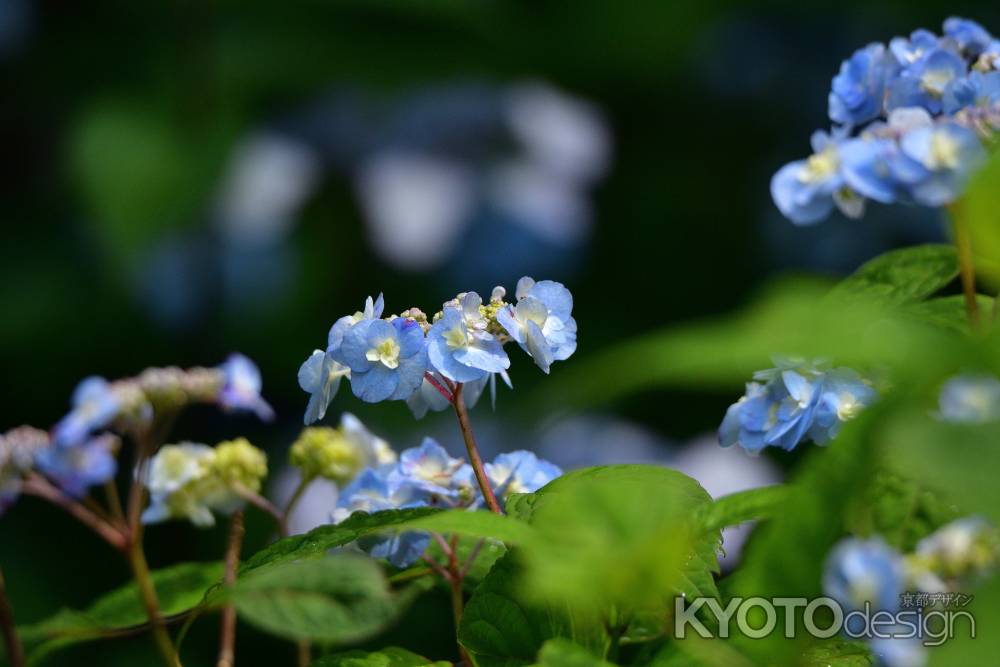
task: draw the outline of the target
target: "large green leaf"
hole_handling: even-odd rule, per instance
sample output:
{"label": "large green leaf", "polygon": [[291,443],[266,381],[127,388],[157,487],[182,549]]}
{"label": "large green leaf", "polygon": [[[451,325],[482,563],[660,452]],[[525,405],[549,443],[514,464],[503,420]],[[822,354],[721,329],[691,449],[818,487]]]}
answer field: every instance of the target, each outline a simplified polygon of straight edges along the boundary
{"label": "large green leaf", "polygon": [[[953,295],[934,298],[919,302],[906,305],[902,310],[903,315],[925,323],[964,334],[971,333],[970,324],[964,295]],[[994,306],[994,299],[983,295],[977,295],[977,302],[980,313],[992,313]]]}
{"label": "large green leaf", "polygon": [[293,640],[311,640],[339,644],[357,642],[375,635],[396,620],[411,600],[411,596],[393,594],[378,564],[370,558],[353,554],[339,554],[325,558],[283,563],[253,571],[239,578],[233,586],[218,591],[209,601],[214,605],[231,603],[242,618],[265,631]]}
{"label": "large green leaf", "polygon": [[604,655],[608,640],[600,618],[589,612],[554,602],[543,605],[524,592],[521,582],[525,570],[518,549],[513,549],[498,561],[479,585],[465,606],[459,631],[459,640],[473,656],[479,667],[513,667],[531,664],[546,641],[556,637],[566,637],[585,647],[594,656]]}
{"label": "large green leaf", "polygon": [[567,639],[557,638],[545,642],[537,657],[537,661],[534,667],[613,667],[612,664],[596,657],[586,649]]}
{"label": "large green leaf", "polygon": [[959,272],[957,253],[952,245],[928,244],[890,251],[867,262],[854,273],[839,284],[833,291],[833,296],[851,299],[864,297],[891,304],[902,304],[920,301],[940,290],[955,279]]}
{"label": "large green leaf", "polygon": [[387,510],[371,514],[358,512],[339,524],[321,526],[302,535],[293,536],[279,540],[248,558],[241,568],[241,575],[266,565],[273,565],[292,561],[319,558],[323,556],[331,549],[348,544],[366,535],[383,531],[397,529],[400,525],[443,511],[435,508],[415,508],[400,510]]}
{"label": "large green leaf", "polygon": [[[31,662],[36,663],[55,650],[77,643],[115,636],[141,630],[147,619],[145,609],[135,583],[130,583],[99,598],[84,610],[62,609],[52,616],[40,622],[24,626],[19,629],[22,639],[30,651]],[[152,572],[151,577],[158,595],[162,614],[167,617],[183,614],[198,606],[209,589],[221,581],[223,574],[223,565],[218,562],[203,563],[185,563]]]}
{"label": "large green leaf", "polygon": [[787,501],[789,493],[786,486],[776,485],[746,490],[720,497],[705,508],[701,515],[703,526],[708,530],[734,526],[744,522],[770,518],[774,512]]}
{"label": "large green leaf", "polygon": [[969,228],[977,272],[979,276],[988,278],[995,284],[1000,284],[1000,152],[996,152],[990,161],[971,182],[961,203],[953,208],[953,215],[960,216],[962,220]]}
{"label": "large green leaf", "polygon": [[444,661],[431,661],[424,657],[398,647],[387,647],[375,652],[368,652],[356,650],[325,656],[312,663],[310,667],[450,667],[451,663]]}
{"label": "large green leaf", "polygon": [[488,511],[448,510],[409,520],[395,526],[396,529],[432,531],[445,534],[456,534],[480,538],[492,538],[513,544],[525,542],[533,537],[534,532],[528,524],[514,517],[498,515]]}

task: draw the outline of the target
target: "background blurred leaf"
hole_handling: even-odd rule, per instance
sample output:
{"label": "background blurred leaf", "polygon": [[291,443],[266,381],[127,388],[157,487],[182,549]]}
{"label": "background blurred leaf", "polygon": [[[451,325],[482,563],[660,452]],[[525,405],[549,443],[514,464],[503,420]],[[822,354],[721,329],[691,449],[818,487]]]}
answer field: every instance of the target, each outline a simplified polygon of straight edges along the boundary
{"label": "background blurred leaf", "polygon": [[[967,335],[971,333],[965,300],[963,295],[940,297],[906,305],[901,312],[905,315],[912,317],[919,321]],[[993,313],[994,299],[984,295],[976,295],[980,313]]]}
{"label": "background blurred leaf", "polygon": [[959,274],[957,254],[953,245],[927,244],[889,251],[867,262],[854,273],[839,283],[831,292],[831,297],[847,299],[866,298],[876,301],[894,304],[900,304],[916,302],[930,296],[952,282]]}
{"label": "background blurred leaf", "polygon": [[538,655],[535,667],[612,667],[611,663],[594,657],[589,651],[569,640],[561,638],[546,641]]}
{"label": "background blurred leaf", "polygon": [[483,510],[472,511],[456,509],[439,512],[406,521],[394,526],[398,530],[419,530],[432,531],[445,534],[455,534],[481,538],[493,538],[514,544],[529,541],[535,534],[529,525],[511,516],[502,516]]}
{"label": "background blurred leaf", "polygon": [[[135,583],[130,583],[103,596],[82,611],[63,609],[51,617],[40,622],[21,627],[19,631],[25,644],[31,648],[30,658],[34,664],[55,650],[77,643],[120,634],[127,634],[127,630],[143,626],[147,618],[144,606]],[[152,572],[152,580],[159,597],[162,614],[166,617],[182,614],[196,607],[202,602],[207,591],[222,580],[224,566],[218,562],[205,563],[184,563]]]}
{"label": "background blurred leaf", "polygon": [[744,522],[769,518],[781,508],[790,495],[785,485],[775,485],[746,490],[723,496],[715,500],[702,511],[702,525],[707,530],[714,530],[737,525]]}
{"label": "background blurred leaf", "polygon": [[265,631],[289,639],[304,639],[341,644],[360,641],[376,634],[398,618],[412,596],[393,594],[378,564],[364,555],[339,554],[320,559],[281,564],[257,570],[239,578],[233,586],[212,597],[210,603],[217,604],[232,603],[241,617]]}
{"label": "background blurred leaf", "polygon": [[977,272],[980,278],[988,278],[995,286],[1000,280],[1000,152],[995,152],[988,164],[974,177],[958,207],[952,210],[954,214],[962,216],[969,228]]}
{"label": "background blurred leaf", "polygon": [[398,647],[388,647],[375,652],[352,651],[325,656],[311,663],[311,667],[449,667],[451,663],[444,661],[431,661],[424,657]]}

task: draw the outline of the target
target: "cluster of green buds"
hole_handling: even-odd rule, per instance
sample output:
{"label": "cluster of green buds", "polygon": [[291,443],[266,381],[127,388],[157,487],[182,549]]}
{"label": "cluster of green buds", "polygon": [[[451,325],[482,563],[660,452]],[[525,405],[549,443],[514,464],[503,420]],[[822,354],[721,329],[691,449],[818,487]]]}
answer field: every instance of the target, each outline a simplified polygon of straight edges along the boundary
{"label": "cluster of green buds", "polygon": [[932,573],[951,587],[956,583],[978,578],[992,571],[1000,557],[1000,533],[991,523],[980,517],[975,516],[964,518],[947,524],[919,542],[913,554],[908,557],[908,564],[911,571]]}
{"label": "cluster of green buds", "polygon": [[244,438],[219,443],[215,448],[195,443],[164,445],[149,462],[144,481],[150,495],[150,504],[141,517],[144,523],[155,523],[171,519],[185,519],[200,527],[207,527],[215,524],[214,512],[227,515],[242,507],[246,495],[258,493],[267,474],[267,455]]}
{"label": "cluster of green buds", "polygon": [[342,486],[347,484],[366,468],[394,462],[397,456],[386,441],[374,435],[352,414],[344,412],[339,427],[306,427],[293,444],[290,453],[290,463],[301,469],[303,479],[324,478]]}

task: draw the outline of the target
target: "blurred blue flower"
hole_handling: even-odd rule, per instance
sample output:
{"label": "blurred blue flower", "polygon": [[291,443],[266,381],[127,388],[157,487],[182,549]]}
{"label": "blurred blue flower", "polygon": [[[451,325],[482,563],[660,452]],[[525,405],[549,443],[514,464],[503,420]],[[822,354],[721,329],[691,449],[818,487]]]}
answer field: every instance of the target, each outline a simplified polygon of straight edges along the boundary
{"label": "blurred blue flower", "polygon": [[536,282],[529,277],[522,277],[518,283],[516,291],[517,304],[498,310],[496,316],[497,320],[514,340],[521,346],[544,372],[548,373],[553,361],[568,359],[576,349],[577,324],[571,315],[574,300],[568,289],[560,283],[552,281]]}
{"label": "blurred blue flower", "polygon": [[911,197],[911,187],[927,178],[928,172],[921,164],[904,154],[897,142],[892,139],[863,136],[844,143],[841,150],[844,179],[851,189],[859,195],[884,204],[906,201]]}
{"label": "blurred blue flower", "polygon": [[338,391],[340,383],[345,375],[349,376],[350,369],[338,363],[327,353],[321,350],[315,350],[311,356],[303,363],[298,372],[298,380],[300,387],[311,395],[304,416],[304,423],[308,425],[323,419],[330,404]]}
{"label": "blurred blue flower", "polygon": [[882,115],[887,82],[894,72],[897,65],[883,44],[873,43],[856,51],[850,58],[842,63],[839,73],[832,79],[832,89],[829,95],[829,116],[832,121],[849,127],[862,124]]}
{"label": "blurred blue flower", "polygon": [[[809,158],[787,164],[774,175],[771,182],[771,194],[779,210],[795,224],[809,224],[814,223],[828,216],[836,204],[847,203],[847,199],[841,196],[845,187],[845,181],[841,171],[840,133],[831,136],[824,132],[818,131],[813,134],[811,142],[814,153]],[[862,211],[843,204],[840,210],[855,217]]]}
{"label": "blurred blue flower", "polygon": [[[479,311],[482,300],[476,293],[468,293],[462,298],[462,309],[446,307],[441,318],[431,328],[427,335],[428,359],[432,367],[446,377],[456,382],[469,382],[480,380],[490,373],[500,372],[509,368],[510,362],[499,341],[485,330],[486,323]],[[469,327],[469,320],[482,320],[482,328]]]}
{"label": "blurred blue flower", "polygon": [[[397,485],[390,483],[386,473],[369,467],[363,472],[341,492],[333,517],[335,523],[341,523],[357,510],[370,513],[390,509],[399,509],[422,506],[427,504],[416,488],[408,484]],[[407,567],[417,561],[427,548],[431,537],[425,532],[404,532],[397,534],[381,534],[366,536],[358,541],[358,546],[376,558],[384,558],[398,568]]]}
{"label": "blurred blue flower", "polygon": [[443,499],[454,497],[457,491],[455,475],[462,469],[464,461],[450,456],[434,439],[427,437],[419,447],[407,449],[401,452],[399,462],[387,475],[388,484],[399,487],[410,486],[420,492],[433,495]]}
{"label": "blurred blue flower", "polygon": [[91,439],[83,443],[70,446],[53,446],[41,450],[36,454],[35,463],[39,471],[54,482],[65,493],[76,498],[84,497],[90,487],[103,484],[113,478],[117,470],[115,455],[118,440],[112,435],[103,435]]}
{"label": "blurred blue flower", "polygon": [[901,66],[908,66],[919,61],[931,50],[937,47],[940,42],[939,37],[930,31],[923,29],[916,29],[908,38],[902,37],[896,37],[891,40],[889,46],[891,52]]}
{"label": "blurred blue flower", "polygon": [[942,387],[939,400],[939,417],[946,421],[965,423],[983,423],[1000,419],[1000,379],[990,375],[962,375],[949,379]]}
{"label": "blurred blue flower", "polygon": [[259,369],[250,359],[240,354],[233,354],[219,368],[223,373],[223,385],[218,396],[219,403],[224,409],[232,411],[251,411],[264,421],[270,421],[274,416],[274,412],[267,402],[261,396],[262,381]]}
{"label": "blurred blue flower", "polygon": [[396,318],[391,321],[364,319],[353,325],[344,333],[342,345],[331,354],[336,361],[350,368],[352,390],[357,397],[367,402],[378,402],[384,400],[405,400],[421,387],[427,367],[426,343],[423,332],[418,322],[408,318]]}
{"label": "blurred blue flower", "polygon": [[984,52],[990,45],[993,39],[989,32],[978,23],[972,20],[956,17],[950,17],[944,21],[943,28],[945,35],[954,40],[961,51],[970,56],[975,57]]}
{"label": "blurred blue flower", "polygon": [[873,611],[880,610],[894,612],[900,605],[900,594],[904,592],[905,580],[905,568],[902,556],[877,537],[865,540],[850,538],[843,540],[831,551],[824,566],[823,583],[824,593],[840,603],[845,612],[852,610],[864,610],[867,602]]}
{"label": "blurred blue flower", "polygon": [[905,134],[900,143],[903,153],[926,168],[929,172],[927,177],[911,186],[912,196],[918,203],[930,206],[941,206],[952,202],[959,196],[972,173],[985,161],[986,152],[974,131],[952,122],[945,122],[930,126],[917,128]]}
{"label": "blurred blue flower", "polygon": [[719,441],[722,446],[727,447],[738,444],[751,454],[758,454],[764,447],[774,446],[791,451],[804,439],[810,439],[819,444],[824,444],[836,436],[842,423],[854,418],[863,407],[871,403],[876,395],[873,389],[852,370],[844,368],[823,371],[815,364],[783,362],[779,367],[756,373],[753,382],[747,384],[745,395],[729,408],[719,429]]}
{"label": "blurred blue flower", "polygon": [[872,386],[853,370],[848,368],[838,368],[824,374],[820,392],[820,398],[813,417],[813,423],[808,430],[808,437],[817,444],[822,445],[835,438],[843,424],[857,416],[862,409],[875,401],[877,394]]}
{"label": "blurred blue flower", "polygon": [[953,114],[967,107],[975,107],[984,108],[993,106],[1000,101],[1000,72],[993,72],[985,73],[977,71],[973,71],[966,77],[952,81],[946,90],[943,100],[944,113]]}
{"label": "blurred blue flower", "polygon": [[486,463],[484,467],[491,484],[497,494],[505,497],[515,493],[533,493],[557,477],[562,476],[562,470],[557,466],[547,461],[540,459],[532,452],[524,450],[518,450],[498,455],[492,463]]}
{"label": "blurred blue flower", "polygon": [[73,393],[71,405],[73,409],[53,428],[53,442],[60,447],[68,447],[81,444],[95,432],[108,426],[118,415],[122,407],[121,402],[111,383],[101,377],[93,376],[82,380]]}

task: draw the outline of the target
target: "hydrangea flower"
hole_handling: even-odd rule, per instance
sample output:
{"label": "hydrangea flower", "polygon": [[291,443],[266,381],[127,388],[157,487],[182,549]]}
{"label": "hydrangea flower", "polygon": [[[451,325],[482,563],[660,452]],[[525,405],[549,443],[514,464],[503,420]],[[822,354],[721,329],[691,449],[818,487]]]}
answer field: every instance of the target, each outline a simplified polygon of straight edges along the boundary
{"label": "hydrangea flower", "polygon": [[444,498],[450,498],[456,495],[455,478],[465,465],[464,460],[452,457],[434,439],[427,437],[419,447],[406,450],[401,453],[398,465],[389,473],[387,478],[391,484],[402,486],[409,485],[423,493]]}
{"label": "hydrangea flower", "polygon": [[830,119],[834,122],[849,126],[859,125],[875,119],[882,113],[887,83],[894,70],[896,64],[882,44],[874,43],[856,51],[848,60],[842,63],[839,73],[833,78],[832,87],[828,101]]}
{"label": "hydrangea flower", "polygon": [[[426,504],[414,485],[390,483],[386,473],[368,468],[343,490],[333,514],[333,523],[341,523],[357,510],[370,513],[388,509],[401,509],[421,506]],[[430,537],[426,532],[404,532],[396,534],[381,534],[369,536],[358,541],[358,546],[377,558],[384,558],[396,567],[405,568],[417,561],[429,545]]]}
{"label": "hydrangea flower", "polygon": [[305,428],[290,449],[290,462],[301,469],[305,479],[319,477],[328,479],[338,484],[348,484],[365,468],[388,464],[395,462],[395,453],[384,440],[371,434],[357,418],[345,412],[339,428],[321,427]]}
{"label": "hydrangea flower", "polygon": [[753,382],[747,384],[745,395],[728,409],[719,430],[720,445],[726,447],[738,444],[751,454],[758,454],[764,447],[774,446],[791,451],[804,439],[810,439],[819,444],[825,444],[835,436],[843,423],[855,417],[860,410],[874,400],[876,394],[872,387],[852,370],[844,368],[823,371],[818,365],[786,362],[776,368],[756,373]]}
{"label": "hydrangea flower", "polygon": [[533,493],[557,477],[562,476],[562,470],[557,466],[547,461],[538,458],[532,451],[518,450],[497,456],[493,462],[485,464],[486,473],[494,490],[504,497],[517,493]]}
{"label": "hydrangea flower", "polygon": [[150,504],[142,514],[143,523],[150,524],[172,519],[185,519],[200,527],[209,527],[215,524],[214,512],[230,514],[244,505],[238,487],[257,493],[267,472],[266,455],[244,439],[240,439],[221,443],[215,449],[204,444],[188,443],[164,446],[151,458],[143,481],[150,494]]}
{"label": "hydrangea flower", "polygon": [[74,391],[71,403],[72,409],[53,429],[53,441],[56,445],[65,447],[83,443],[90,435],[109,426],[118,415],[122,408],[120,397],[114,390],[113,385],[103,378],[92,376],[81,381]]}
{"label": "hydrangea flower", "polygon": [[261,396],[262,379],[258,368],[250,359],[240,354],[232,354],[220,368],[223,373],[223,384],[218,396],[219,404],[228,410],[237,411],[251,411],[264,421],[270,421],[274,416],[273,410]]}
{"label": "hydrangea flower", "polygon": [[954,521],[940,528],[917,544],[914,557],[925,567],[947,580],[983,575],[996,565],[1000,551],[1000,537],[995,527],[982,517],[972,516]]}
{"label": "hydrangea flower", "polygon": [[510,362],[500,342],[486,330],[488,323],[480,312],[482,301],[478,294],[471,292],[464,295],[460,302],[460,308],[446,307],[441,317],[431,328],[427,335],[428,359],[432,367],[450,380],[463,383],[481,380],[489,374],[501,372],[509,368]]}
{"label": "hydrangea flower", "polygon": [[526,276],[519,280],[516,291],[517,304],[513,306],[508,306],[497,311],[496,318],[513,340],[521,346],[544,372],[548,373],[553,361],[568,359],[575,351],[577,326],[571,315],[573,304],[572,294],[561,283],[545,280],[536,283],[532,278]]}
{"label": "hydrangea flower", "polygon": [[942,387],[939,400],[939,417],[946,421],[972,423],[983,423],[1000,419],[1000,378],[989,375],[962,375],[949,379]]}
{"label": "hydrangea flower", "polygon": [[824,593],[839,602],[845,610],[864,610],[866,603],[870,605],[872,610],[893,611],[898,608],[905,585],[905,568],[902,556],[878,537],[865,540],[850,538],[843,540],[835,547],[826,560],[823,577]]}
{"label": "hydrangea flower", "polygon": [[350,368],[352,390],[357,397],[367,402],[378,402],[384,400],[404,400],[418,390],[423,380],[427,365],[427,355],[423,330],[415,320],[407,318],[396,318],[391,321],[379,320],[363,320],[353,325],[344,334],[342,344],[333,356],[337,361]]}
{"label": "hydrangea flower", "polygon": [[42,450],[51,447],[49,433],[25,425],[11,430],[0,436],[0,517],[15,502],[20,492],[20,483],[23,476],[34,468],[36,455]]}
{"label": "hydrangea flower", "polygon": [[346,376],[350,377],[350,369],[334,360],[331,355],[321,350],[315,350],[311,356],[303,363],[298,372],[298,380],[300,387],[311,395],[304,416],[304,423],[308,425],[323,419],[330,404],[337,393],[341,380]]}
{"label": "hydrangea flower", "polygon": [[943,37],[926,30],[916,30],[908,37],[893,37],[887,50],[882,44],[871,44],[853,54],[833,79],[829,101],[829,115],[835,126],[829,135],[817,133],[812,157],[786,164],[775,175],[770,186],[777,208],[795,224],[812,224],[828,216],[835,207],[850,217],[860,217],[868,199],[884,204],[903,203],[935,207],[950,204],[961,196],[971,174],[982,164],[986,144],[993,142],[1000,125],[1000,44],[980,24],[953,16],[945,22]]}
{"label": "hydrangea flower", "polygon": [[35,463],[37,469],[50,479],[62,490],[69,495],[79,499],[86,496],[90,487],[103,484],[113,478],[117,471],[116,453],[118,448],[118,440],[113,436],[106,434],[89,439],[84,443],[71,446],[56,445],[42,449],[36,454]]}
{"label": "hydrangea flower", "polygon": [[771,182],[771,192],[776,205],[786,217],[799,224],[810,224],[827,217],[836,204],[847,216],[856,217],[863,211],[855,205],[860,199],[850,197],[841,168],[841,142],[837,135],[832,136],[818,130],[813,135],[811,142],[814,153],[808,159],[796,161],[784,166],[776,173]]}

